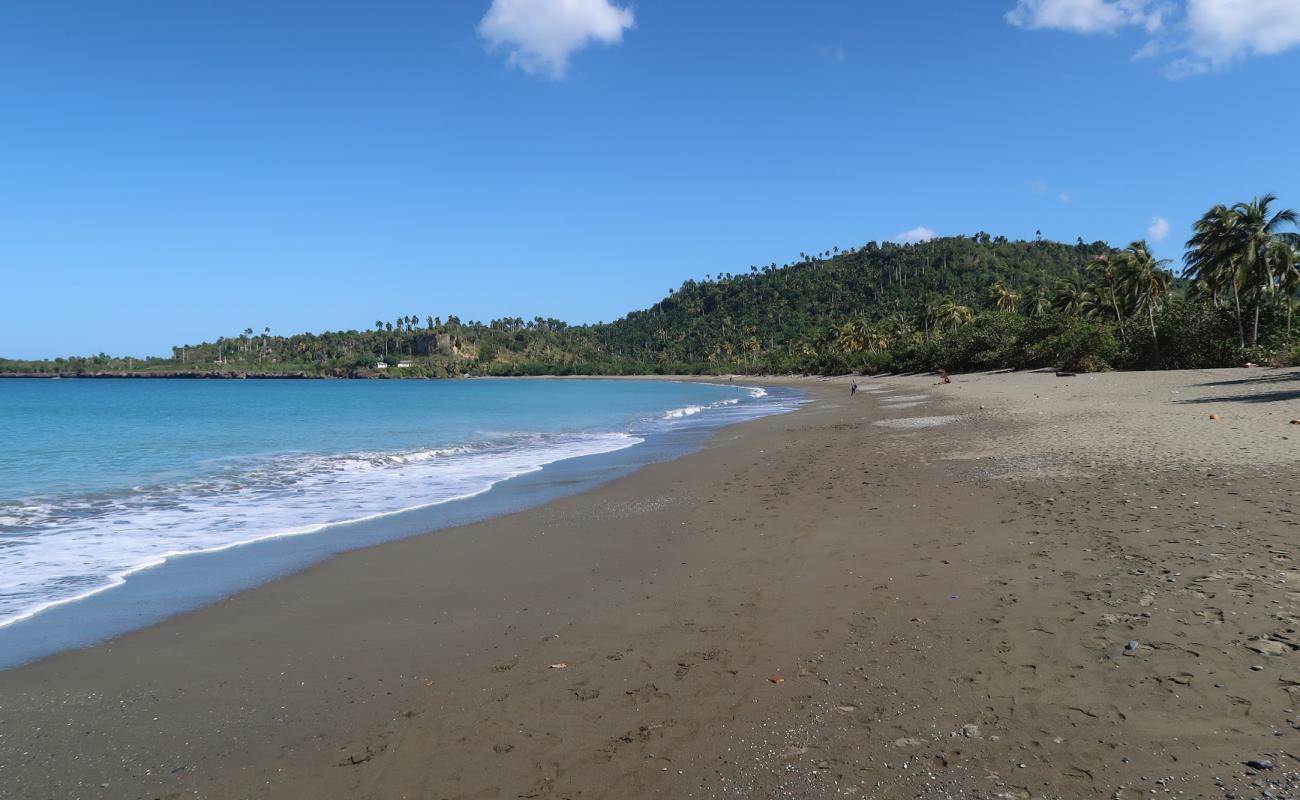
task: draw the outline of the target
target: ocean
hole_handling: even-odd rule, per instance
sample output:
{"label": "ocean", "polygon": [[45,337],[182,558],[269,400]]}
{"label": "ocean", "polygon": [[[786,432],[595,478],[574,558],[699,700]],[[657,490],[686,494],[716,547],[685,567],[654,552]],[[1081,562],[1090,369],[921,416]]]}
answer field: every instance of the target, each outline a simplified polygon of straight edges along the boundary
{"label": "ocean", "polygon": [[[534,504],[697,447],[726,424],[786,411],[800,403],[800,392],[731,384],[614,380],[329,381],[255,380],[0,380],[0,668],[166,618],[340,551]],[[163,580],[170,565],[182,563],[173,580]],[[493,502],[474,506],[473,498],[492,494]],[[119,591],[122,601],[92,604]],[[547,470],[550,480],[520,479]]]}

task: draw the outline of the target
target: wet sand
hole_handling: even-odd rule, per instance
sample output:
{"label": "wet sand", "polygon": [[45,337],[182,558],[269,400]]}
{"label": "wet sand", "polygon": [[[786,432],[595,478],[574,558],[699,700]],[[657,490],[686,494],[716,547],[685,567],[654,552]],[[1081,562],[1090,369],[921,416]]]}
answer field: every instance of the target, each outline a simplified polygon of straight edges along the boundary
{"label": "wet sand", "polygon": [[1295,792],[1300,582],[1296,494],[1300,372],[1223,370],[1065,378],[1044,374],[961,376],[939,387],[932,376],[858,380],[864,390],[850,399],[846,380],[803,382],[818,399],[800,412],[727,428],[701,452],[527,512],[343,555],[307,571],[110,643],[0,674],[0,798],[1008,797],[1287,796]]}

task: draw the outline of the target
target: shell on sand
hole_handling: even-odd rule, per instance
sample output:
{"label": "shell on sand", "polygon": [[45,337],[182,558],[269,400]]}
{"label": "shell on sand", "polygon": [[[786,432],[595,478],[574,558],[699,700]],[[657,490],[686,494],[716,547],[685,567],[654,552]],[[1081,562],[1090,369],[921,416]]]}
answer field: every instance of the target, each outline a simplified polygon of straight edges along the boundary
{"label": "shell on sand", "polygon": [[884,420],[878,420],[874,424],[879,426],[904,429],[915,429],[942,426],[956,421],[961,417],[950,415],[944,416],[916,417]]}

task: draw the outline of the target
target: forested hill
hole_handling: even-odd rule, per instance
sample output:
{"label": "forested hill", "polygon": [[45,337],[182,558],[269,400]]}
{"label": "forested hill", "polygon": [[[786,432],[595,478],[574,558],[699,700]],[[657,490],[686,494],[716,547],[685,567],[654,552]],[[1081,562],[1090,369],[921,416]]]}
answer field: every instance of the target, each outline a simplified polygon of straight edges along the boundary
{"label": "forested hill", "polygon": [[779,267],[775,263],[688,281],[655,305],[609,323],[573,326],[556,319],[508,317],[486,323],[424,313],[377,320],[365,329],[285,336],[249,327],[232,337],[174,347],[170,358],[77,357],[40,361],[0,360],[0,375],[248,377],[439,377],[473,375],[875,372],[885,370],[1024,368],[1052,366],[1068,370],[1120,368],[1200,368],[1249,364],[1300,365],[1300,332],[1293,323],[1300,284],[1300,214],[1269,193],[1242,203],[1215,205],[1196,222],[1183,259],[1184,279],[1176,280],[1169,260],[1157,259],[1144,240],[1116,250],[1103,242],[1012,241],[982,233],[909,244],[886,243],[817,253]]}
{"label": "forested hill", "polygon": [[600,332],[613,351],[638,363],[717,364],[767,372],[809,371],[834,360],[840,348],[840,329],[847,322],[882,336],[926,330],[956,312],[996,305],[995,286],[1011,295],[1050,306],[1056,285],[1081,278],[1090,260],[1113,251],[1106,243],[1013,242],[981,232],[972,237],[949,237],[911,245],[870,243],[862,248],[803,256],[803,260],[780,268],[772,264],[737,275],[725,274],[711,280],[690,281],[648,310],[633,312]]}
{"label": "forested hill", "polygon": [[764,266],[687,282],[652,307],[606,324],[571,326],[559,320],[506,318],[484,323],[421,314],[376,321],[373,329],[279,336],[249,327],[236,336],[174,348],[173,357],[138,359],[103,355],[35,362],[0,360],[0,373],[65,374],[126,373],[144,375],[281,375],[350,377],[545,374],[620,374],[682,372],[797,372],[839,369],[850,351],[884,349],[843,341],[846,327],[881,336],[920,333],[998,303],[998,292],[1050,305],[1053,286],[1081,277],[1089,261],[1112,250],[1104,243],[1015,242],[981,233],[906,245],[887,243],[806,255],[793,264]]}

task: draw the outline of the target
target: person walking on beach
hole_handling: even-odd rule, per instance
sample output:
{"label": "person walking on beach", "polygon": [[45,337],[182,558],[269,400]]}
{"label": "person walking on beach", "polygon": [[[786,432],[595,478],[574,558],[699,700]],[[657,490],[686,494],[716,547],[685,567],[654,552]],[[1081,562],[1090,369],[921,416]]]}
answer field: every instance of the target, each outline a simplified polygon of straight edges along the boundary
{"label": "person walking on beach", "polygon": [[857,383],[855,381],[851,383],[851,396],[855,396],[858,387]]}

